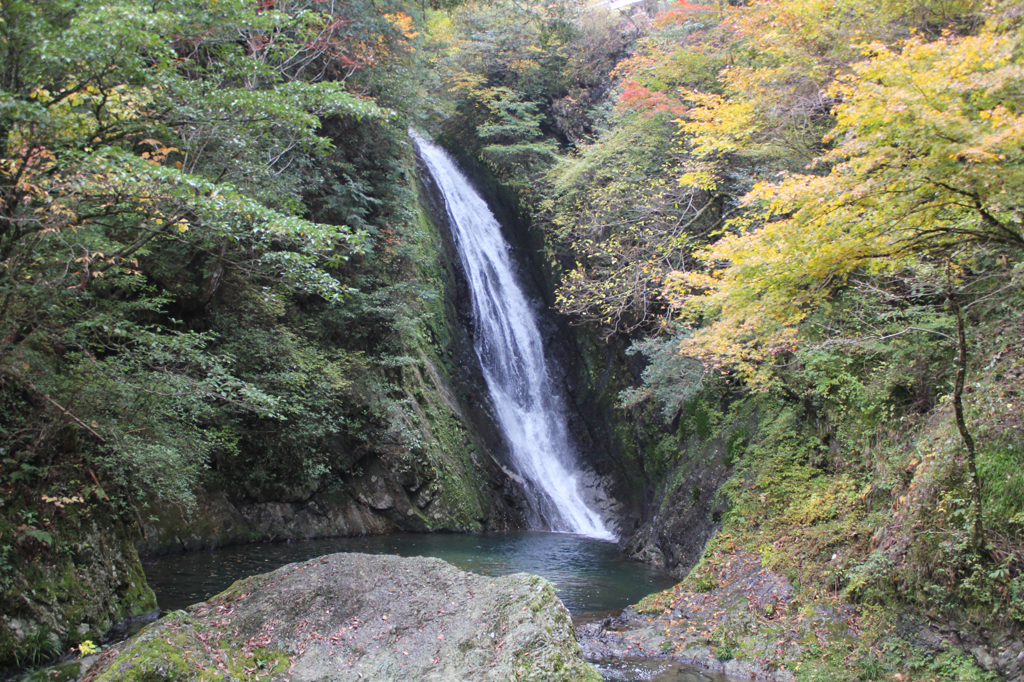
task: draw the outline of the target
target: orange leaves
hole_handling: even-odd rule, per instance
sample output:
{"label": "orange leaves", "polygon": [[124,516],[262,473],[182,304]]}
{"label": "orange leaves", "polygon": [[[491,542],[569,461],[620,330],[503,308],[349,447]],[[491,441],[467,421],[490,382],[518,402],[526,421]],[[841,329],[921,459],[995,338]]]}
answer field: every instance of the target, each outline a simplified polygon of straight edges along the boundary
{"label": "orange leaves", "polygon": [[[869,46],[869,58],[853,66],[854,73],[840,81],[832,90],[844,101],[836,109],[837,127],[833,138],[843,142],[821,160],[836,164],[829,177],[861,205],[868,219],[887,226],[893,238],[915,243],[923,232],[935,234],[939,241],[951,237],[997,241],[1024,247],[1019,221],[1013,213],[1024,201],[1024,112],[1019,92],[1024,84],[1024,65],[1017,56],[1022,41],[1016,34],[1000,35],[985,30],[975,36],[948,36],[929,42],[914,37],[899,50],[887,50],[878,45]],[[972,214],[983,219],[977,226],[964,223]]]}
{"label": "orange leaves", "polygon": [[658,113],[669,113],[676,116],[682,116],[687,110],[678,99],[670,98],[665,92],[653,91],[633,80],[625,80],[623,84],[623,91],[619,98],[619,103],[633,110],[650,115]]}
{"label": "orange leaves", "polygon": [[771,384],[771,374],[762,366],[779,355],[793,350],[797,342],[796,328],[805,315],[798,302],[789,300],[782,292],[761,290],[735,278],[735,271],[729,268],[722,272],[709,274],[697,272],[674,272],[668,276],[663,294],[674,307],[693,319],[703,318],[709,321],[681,343],[680,353],[698,359],[711,368],[742,374],[754,388],[764,388]]}
{"label": "orange leaves", "polygon": [[[143,145],[152,147],[153,151],[142,152],[139,156],[152,165],[165,165],[168,154],[181,151],[177,148],[167,146],[157,140],[150,138],[139,141],[139,145]],[[180,162],[176,165],[180,169],[181,167]]]}
{"label": "orange leaves", "polygon": [[[771,0],[728,11],[717,36],[724,44],[714,48],[727,56],[713,86],[698,85],[683,95],[693,105],[680,131],[696,140],[696,153],[710,157],[739,152],[750,158],[766,159],[780,166],[801,167],[821,152],[821,135],[827,128],[834,99],[828,94],[828,84],[860,56],[858,45],[875,39],[881,47],[903,35],[910,17],[892,2],[877,6],[851,0]],[[730,35],[726,23],[735,30]]]}
{"label": "orange leaves", "polygon": [[689,21],[716,11],[715,7],[705,4],[690,2],[688,0],[677,0],[668,10],[658,16],[658,22],[665,24],[673,22],[678,23]]}
{"label": "orange leaves", "polygon": [[404,12],[400,11],[393,14],[384,14],[385,18],[401,32],[406,40],[411,40],[420,34],[418,31],[413,30],[414,25],[412,17]]}
{"label": "orange leaves", "polygon": [[888,241],[869,224],[856,219],[856,211],[821,213],[835,190],[828,178],[793,176],[776,185],[760,185],[746,198],[752,203],[746,222],[734,221],[735,230],[697,255],[710,272],[677,274],[666,284],[666,294],[674,306],[690,318],[707,320],[704,326],[686,341],[681,351],[720,369],[741,373],[757,388],[771,384],[770,364],[778,357],[795,349],[800,342],[799,327],[809,312],[826,303],[833,287],[843,282],[852,271],[886,252]]}

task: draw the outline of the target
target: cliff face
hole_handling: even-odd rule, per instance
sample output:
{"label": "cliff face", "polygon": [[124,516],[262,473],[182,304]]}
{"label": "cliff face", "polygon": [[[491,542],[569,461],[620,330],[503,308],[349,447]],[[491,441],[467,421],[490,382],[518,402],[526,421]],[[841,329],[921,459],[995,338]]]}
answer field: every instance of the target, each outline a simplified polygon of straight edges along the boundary
{"label": "cliff face", "polygon": [[77,504],[69,504],[63,509],[52,509],[49,544],[36,543],[34,547],[20,547],[23,553],[8,565],[6,552],[0,576],[4,588],[0,595],[0,670],[5,661],[22,665],[43,662],[62,651],[65,644],[74,645],[86,640],[96,640],[121,620],[156,610],[157,606],[154,594],[148,586],[132,540],[134,533],[132,526],[97,505],[86,512]]}
{"label": "cliff face", "polygon": [[[332,480],[322,480],[302,485],[275,478],[256,485],[238,479],[238,472],[221,472],[208,476],[192,510],[156,505],[144,513],[146,534],[137,543],[140,552],[149,554],[204,548],[260,540],[373,534],[395,532],[502,530],[524,526],[522,491],[505,465],[504,444],[493,418],[485,382],[473,348],[470,296],[451,237],[445,205],[428,174],[419,171],[415,181],[415,231],[412,237],[418,257],[415,268],[405,270],[393,285],[415,288],[419,294],[414,331],[403,336],[401,362],[386,369],[389,399],[401,405],[386,416],[411,446],[395,448],[386,442],[351,443],[339,437],[333,457],[344,461],[343,473]],[[229,290],[220,305],[228,305]]]}

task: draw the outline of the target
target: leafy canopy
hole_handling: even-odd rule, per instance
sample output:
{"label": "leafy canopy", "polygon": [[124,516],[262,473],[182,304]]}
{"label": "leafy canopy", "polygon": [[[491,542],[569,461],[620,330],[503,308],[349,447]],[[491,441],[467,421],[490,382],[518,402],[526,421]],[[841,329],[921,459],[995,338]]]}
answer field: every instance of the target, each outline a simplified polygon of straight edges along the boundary
{"label": "leafy canopy", "polygon": [[[8,395],[24,394],[53,413],[53,425],[30,422],[24,409],[9,437],[8,452],[43,463],[66,449],[117,482],[131,498],[149,493],[187,499],[191,479],[218,440],[204,428],[212,406],[230,406],[268,419],[281,415],[276,398],[231,374],[234,357],[213,351],[214,335],[188,329],[168,312],[206,304],[230,269],[272,286],[308,292],[333,302],[350,293],[334,271],[365,248],[365,234],[340,224],[310,222],[303,214],[302,199],[311,178],[305,171],[332,148],[318,130],[325,117],[388,120],[392,113],[347,90],[342,80],[353,73],[350,55],[362,48],[343,38],[344,17],[328,15],[317,4],[277,3],[274,10],[240,0],[203,4],[175,1],[148,6],[127,2],[11,1],[0,6],[0,383]],[[64,423],[82,435],[71,446],[55,441]]]}
{"label": "leafy canopy", "polygon": [[1020,93],[1024,78],[1019,35],[987,30],[975,36],[946,35],[932,42],[916,36],[895,50],[874,42],[864,47],[865,58],[832,85],[828,93],[841,103],[835,107],[835,127],[825,140],[837,144],[817,160],[812,172],[786,173],[777,181],[760,183],[746,197],[749,213],[731,224],[732,231],[699,255],[706,270],[672,275],[667,291],[677,306],[714,321],[695,335],[683,348],[749,372],[796,341],[798,325],[812,309],[827,304],[832,291],[856,270],[892,271],[923,255],[948,252],[966,240],[1017,251],[1024,245],[1019,209],[1022,203],[1024,112]]}

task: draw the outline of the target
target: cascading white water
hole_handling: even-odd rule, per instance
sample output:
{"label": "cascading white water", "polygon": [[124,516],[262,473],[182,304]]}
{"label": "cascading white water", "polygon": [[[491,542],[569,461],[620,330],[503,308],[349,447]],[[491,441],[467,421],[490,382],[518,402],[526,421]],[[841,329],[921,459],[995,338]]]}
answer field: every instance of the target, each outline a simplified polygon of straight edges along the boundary
{"label": "cascading white water", "polygon": [[564,411],[550,378],[535,314],[515,277],[507,243],[502,238],[499,225],[483,198],[477,193],[443,150],[410,132],[427,167],[444,196],[457,247],[469,284],[476,327],[474,343],[497,415],[519,472],[527,482],[534,510],[553,530],[571,532],[607,540],[616,538],[581,495],[575,454],[567,431]]}

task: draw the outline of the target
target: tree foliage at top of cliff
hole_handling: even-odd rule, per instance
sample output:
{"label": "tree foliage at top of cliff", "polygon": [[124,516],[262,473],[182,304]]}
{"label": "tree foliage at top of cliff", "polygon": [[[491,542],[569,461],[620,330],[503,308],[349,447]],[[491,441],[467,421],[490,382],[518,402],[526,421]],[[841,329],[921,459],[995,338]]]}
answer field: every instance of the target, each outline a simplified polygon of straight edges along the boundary
{"label": "tree foliage at top of cliff", "polygon": [[703,243],[727,206],[706,190],[679,184],[675,179],[687,170],[690,158],[675,139],[676,119],[687,111],[676,90],[691,68],[704,74],[712,67],[690,51],[678,59],[665,50],[670,42],[694,48],[710,21],[703,17],[692,24],[663,32],[654,30],[638,40],[632,55],[617,64],[612,74],[622,80],[617,99],[596,139],[578,142],[547,174],[551,188],[542,205],[549,235],[563,254],[564,275],[557,296],[561,311],[600,323],[608,333],[631,331],[670,321],[671,315],[661,294],[666,274],[683,267],[697,243]]}
{"label": "tree foliage at top of cliff", "polygon": [[609,75],[630,37],[619,19],[591,10],[576,0],[543,0],[525,3],[501,0],[494,2],[465,2],[447,14],[438,14],[428,25],[448,119],[441,125],[442,133],[456,135],[459,147],[482,160],[499,179],[516,189],[522,198],[534,202],[543,193],[537,184],[543,171],[554,162],[560,145],[593,137],[601,107],[611,83]]}
{"label": "tree foliage at top of cliff", "polygon": [[[391,204],[402,180],[396,159],[404,128],[394,111],[378,104],[402,89],[379,75],[412,62],[414,28],[401,3],[249,2],[222,0],[216,3],[34,2],[15,0],[0,5],[0,402],[3,443],[0,477],[5,505],[34,504],[39,487],[96,500],[112,496],[135,502],[157,496],[187,502],[195,477],[213,454],[237,452],[240,431],[273,432],[326,418],[340,422],[350,405],[313,405],[252,369],[252,360],[236,350],[245,332],[282,334],[286,311],[298,301],[359,316],[374,307],[363,302],[399,258],[400,247],[377,248],[383,240],[399,240],[408,216]],[[319,331],[300,342],[290,330],[292,341],[270,349],[297,369],[303,352],[306,372],[335,378],[333,392],[348,384],[335,372],[362,364],[354,358],[317,358],[308,346],[323,342]],[[225,290],[252,297],[272,318],[240,320],[225,328],[208,314]],[[43,526],[13,519],[2,541],[29,542]]]}
{"label": "tree foliage at top of cliff", "polygon": [[[898,269],[918,258],[948,255],[965,240],[1015,251],[1021,243],[1015,176],[1019,152],[1019,52],[1011,13],[974,2],[855,4],[795,0],[740,7],[679,3],[616,69],[623,78],[616,124],[593,144],[560,163],[554,174],[554,233],[576,250],[578,260],[563,282],[559,300],[564,311],[595,318],[613,329],[684,315],[700,327],[685,346],[715,366],[741,368],[751,378],[794,343],[800,321],[854,270]],[[663,137],[626,135],[658,116],[678,119],[671,172],[636,165],[664,157]],[[615,198],[616,188],[635,175],[642,182],[665,187],[661,206],[645,212],[646,200],[630,204]]]}

